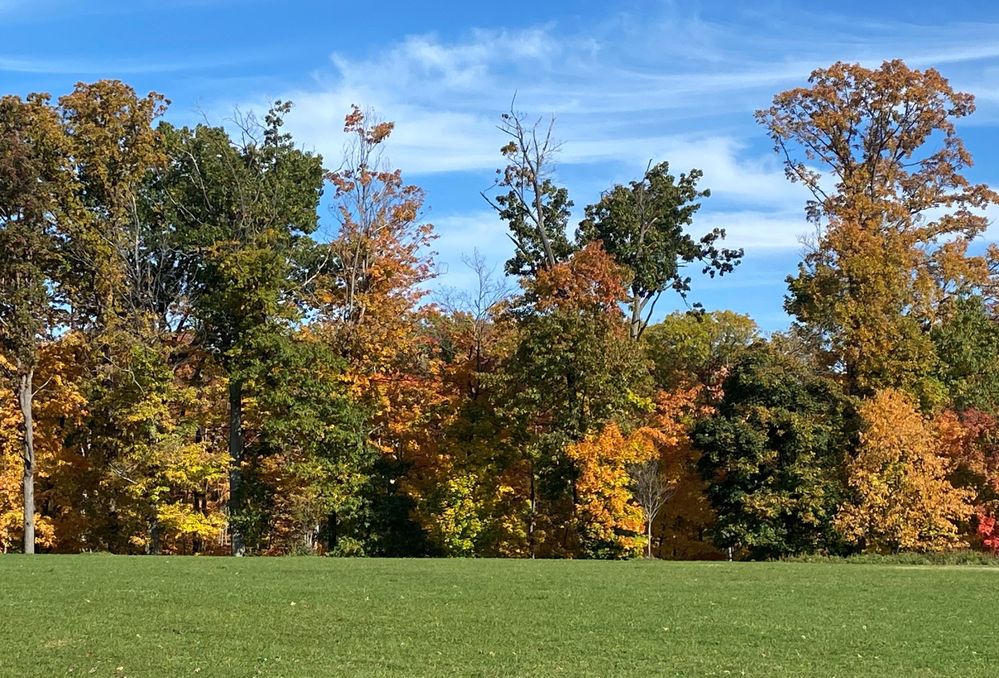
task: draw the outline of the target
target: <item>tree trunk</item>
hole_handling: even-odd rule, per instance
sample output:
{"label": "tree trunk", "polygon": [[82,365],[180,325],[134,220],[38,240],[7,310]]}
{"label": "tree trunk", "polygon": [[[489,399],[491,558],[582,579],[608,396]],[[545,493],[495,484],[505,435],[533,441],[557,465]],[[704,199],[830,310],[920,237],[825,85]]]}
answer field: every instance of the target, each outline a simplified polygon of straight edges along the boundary
{"label": "tree trunk", "polygon": [[339,534],[338,517],[337,513],[334,511],[329,514],[327,521],[327,553],[330,554],[334,553],[339,543]]}
{"label": "tree trunk", "polygon": [[238,379],[231,379],[229,383],[229,419],[228,446],[230,458],[229,483],[229,511],[231,538],[231,551],[233,556],[243,556],[245,552],[245,546],[242,533],[234,517],[239,515],[241,499],[240,495],[242,479],[241,472],[241,464],[243,456],[242,409],[242,381]]}
{"label": "tree trunk", "polygon": [[18,389],[18,400],[21,412],[23,428],[22,435],[23,453],[23,528],[24,554],[31,554],[35,553],[35,510],[34,487],[34,471],[35,459],[33,439],[33,414],[32,410],[33,392],[33,368],[19,370]]}
{"label": "tree trunk", "polygon": [[652,559],[652,525],[653,521],[650,517],[646,522],[647,526],[646,532],[647,538],[647,559]]}
{"label": "tree trunk", "polygon": [[643,329],[642,324],[642,302],[640,297],[637,292],[633,290],[632,297],[630,301],[631,316],[629,326],[631,340],[637,341],[640,337]]}
{"label": "tree trunk", "polygon": [[[197,554],[201,552],[203,547],[201,537],[196,533],[192,538],[192,553]],[[201,511],[201,502],[199,493],[193,492],[192,509],[195,513]]]}
{"label": "tree trunk", "polygon": [[151,519],[149,527],[149,540],[146,551],[147,555],[161,555],[161,542],[159,524],[159,520],[155,517]]}
{"label": "tree trunk", "polygon": [[537,510],[537,503],[535,481],[534,467],[533,462],[530,465],[530,512],[528,528],[528,535],[531,559],[535,559],[536,555],[536,547],[534,539],[535,525]]}

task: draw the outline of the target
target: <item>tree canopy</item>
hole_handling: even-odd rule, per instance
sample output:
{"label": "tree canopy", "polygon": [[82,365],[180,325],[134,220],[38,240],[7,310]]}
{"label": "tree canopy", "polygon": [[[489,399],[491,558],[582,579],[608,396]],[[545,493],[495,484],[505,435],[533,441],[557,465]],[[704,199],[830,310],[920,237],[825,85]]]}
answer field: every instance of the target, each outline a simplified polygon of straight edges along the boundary
{"label": "tree canopy", "polygon": [[[702,287],[723,274],[738,282],[744,252],[719,228],[702,228],[712,176],[656,158],[632,181],[613,184],[577,212],[560,165],[556,122],[511,110],[500,117],[496,185],[485,193],[513,252],[498,272],[478,252],[469,256],[471,287],[448,294],[435,292],[435,235],[424,190],[387,161],[396,125],[357,105],[343,112],[343,157],[325,158],[303,147],[285,129],[293,105],[279,100],[260,118],[239,114],[228,124],[172,125],[167,98],[111,80],[80,84],[69,94],[0,97],[0,504],[0,551],[408,556],[753,558],[967,548],[999,551],[999,323],[996,291],[997,249],[983,242],[987,213],[999,195],[970,179],[971,156],[955,125],[975,110],[973,96],[955,90],[938,72],[889,61],[877,67],[839,63],[816,71],[756,114],[791,179],[811,191],[801,221],[815,230],[795,274],[787,278],[788,331],[765,334],[751,317],[697,303]],[[685,310],[664,314],[656,302],[666,293]]]}

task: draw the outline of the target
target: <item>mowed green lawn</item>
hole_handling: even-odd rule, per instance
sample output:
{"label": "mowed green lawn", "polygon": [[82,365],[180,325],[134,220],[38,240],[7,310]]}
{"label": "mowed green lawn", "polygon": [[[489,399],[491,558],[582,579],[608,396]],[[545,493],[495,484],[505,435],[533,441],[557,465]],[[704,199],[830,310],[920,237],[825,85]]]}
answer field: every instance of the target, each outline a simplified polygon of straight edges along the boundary
{"label": "mowed green lawn", "polygon": [[445,560],[357,560],[310,558],[253,559],[89,556],[0,556],[0,676],[249,676],[453,675],[458,676],[564,675],[819,676],[999,676],[999,569],[836,564]]}

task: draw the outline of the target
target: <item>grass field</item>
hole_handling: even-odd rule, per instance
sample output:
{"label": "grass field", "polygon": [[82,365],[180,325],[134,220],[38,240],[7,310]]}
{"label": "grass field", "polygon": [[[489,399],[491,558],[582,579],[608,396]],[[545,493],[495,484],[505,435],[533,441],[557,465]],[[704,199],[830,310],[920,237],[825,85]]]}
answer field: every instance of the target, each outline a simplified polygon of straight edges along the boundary
{"label": "grass field", "polygon": [[252,559],[86,556],[1,556],[0,563],[0,674],[4,676],[98,675],[103,676],[565,675],[818,676],[999,676],[998,569],[797,563],[721,563],[435,560]]}

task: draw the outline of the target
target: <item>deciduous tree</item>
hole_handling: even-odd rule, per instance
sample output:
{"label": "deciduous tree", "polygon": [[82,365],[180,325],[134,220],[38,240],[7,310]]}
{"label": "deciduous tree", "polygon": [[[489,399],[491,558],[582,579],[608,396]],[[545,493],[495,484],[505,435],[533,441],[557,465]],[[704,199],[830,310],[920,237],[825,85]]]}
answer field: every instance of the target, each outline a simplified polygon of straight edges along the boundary
{"label": "deciduous tree", "polygon": [[848,483],[852,496],[842,507],[836,521],[837,527],[846,539],[864,550],[894,553],[903,550],[944,550],[965,545],[959,534],[959,523],[969,517],[972,511],[970,492],[955,488],[947,478],[951,463],[942,453],[939,432],[919,411],[916,402],[902,391],[886,389],[860,405],[861,433],[857,453],[847,464]]}
{"label": "deciduous tree", "polygon": [[629,289],[630,331],[632,338],[637,340],[643,333],[662,293],[668,289],[675,291],[685,300],[691,288],[691,279],[683,269],[695,261],[702,265],[702,272],[712,277],[732,272],[741,261],[742,250],[720,248],[718,242],[726,236],[724,230],[716,228],[698,239],[686,232],[700,206],[700,200],[709,196],[711,191],[698,189],[697,184],[703,173],[696,169],[676,177],[670,173],[668,163],[663,162],[649,167],[641,180],[631,182],[628,186],[616,185],[602,195],[600,201],[586,207],[586,216],[576,233],[579,244],[599,240],[607,252],[632,272]]}
{"label": "deciduous tree", "polygon": [[554,117],[545,124],[541,119],[532,122],[527,116],[512,110],[502,115],[499,130],[510,139],[500,150],[507,161],[506,167],[497,171],[497,188],[507,191],[494,199],[486,198],[509,228],[508,235],[515,247],[514,256],[506,262],[506,272],[512,275],[533,275],[566,260],[574,249],[568,238],[567,229],[572,203],[565,188],[557,185],[554,179],[554,162],[560,146],[553,136]]}
{"label": "deciduous tree", "polygon": [[632,556],[641,552],[646,515],[641,505],[633,500],[634,478],[629,469],[651,463],[655,465],[658,473],[658,461],[655,457],[655,448],[643,434],[625,436],[615,422],[609,422],[600,431],[566,447],[566,457],[575,463],[577,470],[574,486],[575,505],[582,550],[586,556],[601,558],[620,558]]}
{"label": "deciduous tree", "polygon": [[933,346],[925,329],[943,301],[955,294],[987,283],[988,258],[969,255],[968,246],[989,224],[982,211],[999,198],[988,186],[972,184],[963,173],[972,160],[953,123],[974,111],[973,96],[957,91],[934,69],[913,70],[897,59],[872,70],[856,64],[839,63],[812,73],[807,86],[777,94],[771,107],[757,113],[784,159],[787,176],[813,193],[806,212],[820,230],[797,275],[789,278],[788,312],[823,336],[829,363],[842,373],[850,394],[869,395],[879,388],[902,387],[920,396],[933,361]]}
{"label": "deciduous tree", "polygon": [[696,424],[693,437],[701,453],[699,468],[708,485],[707,494],[718,517],[713,530],[716,545],[736,548],[757,559],[834,549],[837,539],[831,525],[843,492],[840,470],[846,454],[845,417],[847,409],[835,383],[809,373],[803,366],[758,344],[738,362],[724,384],[724,396],[717,405],[717,414]]}
{"label": "deciduous tree", "polygon": [[937,358],[934,374],[946,391],[947,400],[959,410],[975,409],[994,414],[999,413],[999,322],[982,297],[978,296],[956,298],[944,308],[940,319],[934,326],[931,332]]}
{"label": "deciduous tree", "polygon": [[574,254],[569,261],[538,272],[536,277],[523,280],[526,292],[510,310],[518,326],[518,344],[503,373],[508,397],[503,409],[517,433],[515,443],[527,462],[530,482],[530,506],[528,529],[533,554],[540,545],[554,553],[571,551],[572,482],[577,470],[573,461],[566,457],[566,446],[598,431],[612,419],[625,424],[654,406],[645,360],[629,336],[620,304],[626,295],[624,284],[628,272],[595,243]]}
{"label": "deciduous tree", "polygon": [[325,273],[315,279],[313,300],[321,318],[320,335],[346,360],[346,379],[352,394],[369,412],[368,441],[380,454],[379,467],[386,476],[372,510],[382,513],[374,522],[381,526],[369,545],[384,555],[419,555],[425,545],[420,525],[412,520],[415,506],[420,503],[435,475],[435,433],[438,410],[443,401],[438,350],[429,328],[436,311],[425,303],[426,284],[435,274],[431,245],[435,237],[432,225],[424,220],[422,188],[404,181],[401,170],[390,169],[382,153],[395,125],[355,107],[345,116],[344,130],[350,137],[340,168],[325,175],[334,188],[333,207],[340,228],[329,247]]}
{"label": "deciduous tree", "polygon": [[201,125],[193,130],[180,130],[171,150],[176,170],[171,176],[170,194],[178,197],[173,218],[189,230],[201,232],[197,242],[202,259],[192,291],[192,309],[202,343],[223,368],[228,382],[228,428],[230,516],[233,554],[241,555],[246,550],[242,530],[244,497],[249,490],[243,484],[246,444],[244,425],[244,386],[265,366],[263,359],[276,343],[285,342],[293,323],[301,317],[299,293],[305,284],[303,259],[311,252],[304,237],[316,230],[323,177],[321,157],[295,148],[290,136],[282,131],[283,117],[290,109],[290,104],[278,101],[261,124],[251,119],[243,119],[243,139],[234,142],[224,130]]}
{"label": "deciduous tree", "polygon": [[660,322],[650,326],[643,335],[643,348],[653,363],[653,374],[657,387],[667,392],[699,385],[704,387],[703,395],[710,397],[720,395],[720,386],[734,364],[751,344],[759,338],[759,329],[751,317],[728,311],[715,311],[704,313],[671,313]]}
{"label": "deciduous tree", "polygon": [[675,485],[662,470],[659,459],[652,459],[642,462],[634,463],[627,468],[632,484],[631,489],[634,500],[641,510],[645,524],[646,546],[646,558],[652,558],[653,525],[661,510],[676,491]]}
{"label": "deciduous tree", "polygon": [[73,184],[66,141],[57,114],[45,95],[32,95],[26,101],[12,95],[0,98],[0,355],[0,374],[8,378],[18,405],[22,470],[23,545],[25,553],[35,553],[35,456],[33,404],[36,385],[34,381],[40,343],[50,337],[56,324],[59,265],[58,238],[70,203]]}

